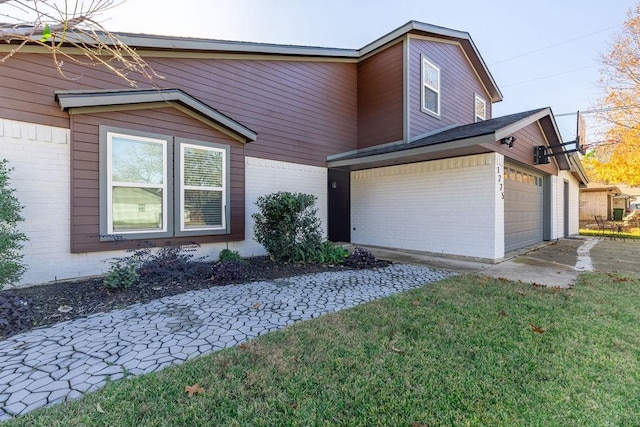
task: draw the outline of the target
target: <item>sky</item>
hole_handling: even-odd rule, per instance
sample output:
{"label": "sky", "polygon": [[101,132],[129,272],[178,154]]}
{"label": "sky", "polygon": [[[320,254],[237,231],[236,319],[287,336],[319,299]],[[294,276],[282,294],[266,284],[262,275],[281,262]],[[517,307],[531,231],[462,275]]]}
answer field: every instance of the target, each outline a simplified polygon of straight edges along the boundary
{"label": "sky", "polygon": [[[551,106],[565,141],[575,139],[575,115],[564,114],[595,109],[602,92],[598,85],[600,70],[599,56],[607,52],[615,33],[620,32],[628,10],[636,4],[631,0],[610,0],[604,1],[550,0],[527,1],[515,0],[486,0],[482,1],[454,0],[443,1],[415,0],[182,0],[178,2],[166,0],[126,0],[101,17],[99,21],[112,31],[297,45],[348,48],[360,48],[412,20],[468,32],[472,38],[503,94],[504,100],[493,106],[494,117],[541,107]],[[587,114],[587,127],[593,122]],[[597,138],[597,134],[590,133],[589,138]]]}

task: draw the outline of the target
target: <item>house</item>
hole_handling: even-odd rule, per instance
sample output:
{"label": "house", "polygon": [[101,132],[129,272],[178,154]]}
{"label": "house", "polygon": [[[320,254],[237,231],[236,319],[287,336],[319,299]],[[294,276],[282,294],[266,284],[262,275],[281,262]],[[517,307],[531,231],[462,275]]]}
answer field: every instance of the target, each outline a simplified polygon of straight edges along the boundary
{"label": "house", "polygon": [[585,226],[594,222],[594,217],[597,215],[609,220],[621,220],[630,206],[630,202],[636,198],[622,192],[618,186],[596,184],[580,189],[579,199],[580,205],[579,214],[580,222]]}
{"label": "house", "polygon": [[[141,241],[164,243],[198,242],[203,253],[215,257],[226,245],[246,256],[264,254],[264,250],[253,238],[254,201],[261,195],[277,191],[299,191],[316,195],[325,233],[332,240],[500,261],[508,251],[578,232],[578,187],[587,182],[577,158],[564,152],[552,112],[548,107],[493,119],[492,104],[502,100],[502,94],[468,33],[413,21],[359,49],[320,48],[129,34],[121,36],[164,78],[132,90],[106,69],[63,63],[66,79],[59,75],[48,54],[35,46],[24,48],[0,66],[0,148],[14,170],[11,176],[26,219],[22,228],[29,238],[24,250],[28,267],[22,285],[99,274],[108,268],[107,262]],[[0,45],[0,52],[8,52],[12,45]]]}

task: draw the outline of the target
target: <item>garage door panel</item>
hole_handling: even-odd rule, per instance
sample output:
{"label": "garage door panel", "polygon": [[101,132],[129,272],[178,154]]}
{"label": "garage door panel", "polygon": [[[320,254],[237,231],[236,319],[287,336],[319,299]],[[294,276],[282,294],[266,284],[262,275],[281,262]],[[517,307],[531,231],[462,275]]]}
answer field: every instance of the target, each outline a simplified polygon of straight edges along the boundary
{"label": "garage door panel", "polygon": [[[516,174],[508,173],[505,179],[505,251],[508,252],[543,241],[543,197],[542,176],[528,169],[507,165],[510,170],[518,170]],[[519,177],[520,181],[515,178]]]}

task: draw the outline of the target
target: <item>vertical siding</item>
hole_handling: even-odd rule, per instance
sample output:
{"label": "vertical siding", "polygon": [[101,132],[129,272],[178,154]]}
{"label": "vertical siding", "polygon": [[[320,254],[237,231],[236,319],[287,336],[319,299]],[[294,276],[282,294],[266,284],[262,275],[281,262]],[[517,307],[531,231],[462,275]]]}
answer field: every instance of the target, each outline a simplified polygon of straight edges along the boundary
{"label": "vertical siding", "polygon": [[[225,60],[194,58],[149,58],[148,63],[165,78],[157,80],[156,84],[163,88],[179,88],[245,125],[258,133],[258,140],[247,147],[247,155],[319,166],[326,166],[326,156],[355,149],[357,141],[357,63],[329,62],[238,60]],[[127,88],[124,83],[111,73],[99,67],[82,68],[70,63],[65,64],[64,69],[69,79],[60,76],[52,65],[50,55],[19,53],[5,62],[0,69],[0,117],[60,127],[69,127],[69,116],[61,111],[54,99],[55,90],[108,89]],[[143,81],[140,87],[149,87]]]}
{"label": "vertical siding", "polygon": [[580,220],[595,222],[594,215],[599,215],[607,219],[611,216],[609,209],[611,205],[610,200],[611,195],[608,195],[606,191],[598,192],[580,192],[579,198],[580,208]]}
{"label": "vertical siding", "polygon": [[363,148],[385,143],[397,141],[403,139],[403,43],[398,43],[393,46],[365,60],[358,64],[358,148]]}
{"label": "vertical siding", "polygon": [[[244,240],[244,216],[244,145],[182,113],[170,108],[159,109],[80,115],[74,115],[71,138],[71,251],[78,252],[104,251],[125,248],[127,244],[118,243],[118,247],[114,247],[114,242],[100,242],[99,207],[99,125],[105,125],[146,132],[151,132],[180,137],[226,144],[231,147],[230,170],[231,175],[230,190],[231,211],[230,216],[231,232],[228,240]],[[188,241],[203,243],[223,241],[228,237],[218,235],[169,239],[173,242]],[[168,239],[164,237],[157,242],[162,243]],[[129,242],[130,247],[136,242]]]}
{"label": "vertical siding", "polygon": [[[453,125],[461,125],[475,122],[475,94],[482,96],[487,102],[487,119],[491,118],[491,107],[490,98],[459,45],[455,44],[410,38],[409,69],[409,108],[410,136],[413,137],[445,127]],[[421,72],[421,54],[440,68],[440,87],[441,105],[440,118],[421,111],[421,93],[422,89]]]}

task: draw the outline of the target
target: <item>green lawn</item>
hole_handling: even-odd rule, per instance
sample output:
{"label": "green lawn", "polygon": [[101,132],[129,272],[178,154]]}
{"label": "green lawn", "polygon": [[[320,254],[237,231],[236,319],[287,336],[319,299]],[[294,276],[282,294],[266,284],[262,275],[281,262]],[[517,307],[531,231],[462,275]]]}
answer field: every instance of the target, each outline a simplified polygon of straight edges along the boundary
{"label": "green lawn", "polygon": [[[8,422],[6,426],[104,426],[353,425],[373,426],[500,425],[571,426],[640,425],[640,280],[605,274],[585,274],[574,289],[565,291],[538,288],[526,284],[463,275],[350,310],[294,325],[283,331],[264,336],[240,348],[227,350],[151,375],[115,382],[82,400],[38,411]],[[206,391],[189,398],[183,388],[198,382]]]}

